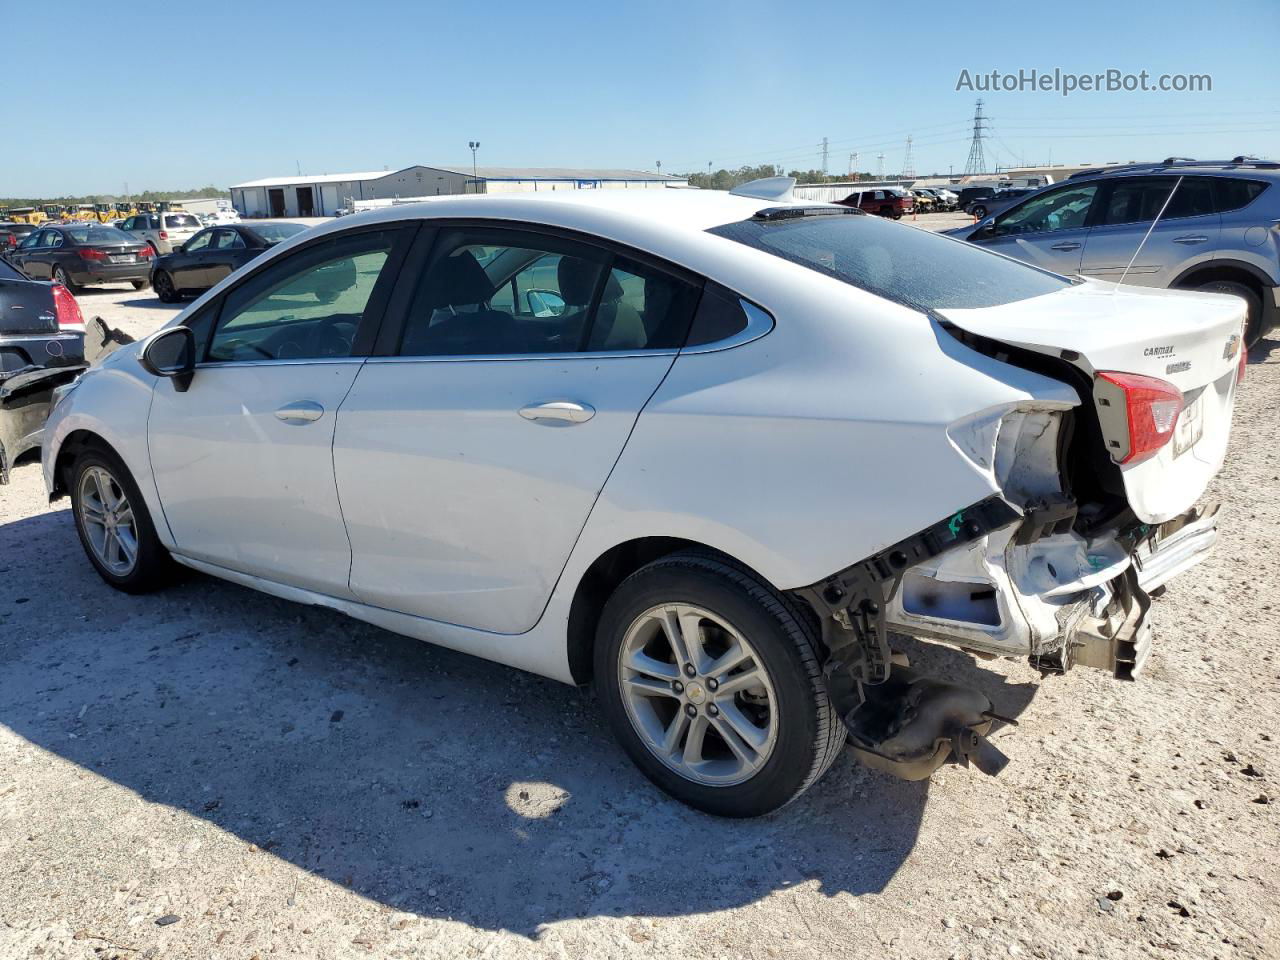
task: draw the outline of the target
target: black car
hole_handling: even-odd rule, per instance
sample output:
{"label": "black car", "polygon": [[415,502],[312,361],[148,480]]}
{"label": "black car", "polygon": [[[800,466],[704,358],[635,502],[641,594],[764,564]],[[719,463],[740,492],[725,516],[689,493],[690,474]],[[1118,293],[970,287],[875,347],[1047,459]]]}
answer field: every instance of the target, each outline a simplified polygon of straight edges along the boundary
{"label": "black car", "polygon": [[989,196],[973,200],[968,205],[964,207],[965,211],[981,220],[990,214],[999,212],[1012,205],[1014,201],[1035,192],[1037,188],[1013,188],[996,191]]}
{"label": "black car", "polygon": [[7,482],[8,469],[16,457],[39,446],[42,429],[52,401],[52,389],[75,378],[84,368],[84,328],[82,315],[71,292],[55,284],[29,280],[8,264],[0,260],[0,484]]}
{"label": "black car", "polygon": [[150,244],[136,239],[111,226],[87,223],[53,226],[42,226],[26,238],[8,255],[8,259],[32,280],[53,280],[73,292],[88,284],[130,282],[136,290],[147,286],[154,252]]}
{"label": "black car", "polygon": [[157,258],[152,267],[150,280],[160,300],[167,303],[177,302],[184,294],[197,293],[210,288],[270,247],[307,229],[305,225],[286,222],[270,222],[250,224],[218,225],[204,229],[171,253]]}
{"label": "black car", "polygon": [[0,222],[0,257],[4,257],[13,252],[16,247],[31,233],[38,229],[35,225],[15,222]]}

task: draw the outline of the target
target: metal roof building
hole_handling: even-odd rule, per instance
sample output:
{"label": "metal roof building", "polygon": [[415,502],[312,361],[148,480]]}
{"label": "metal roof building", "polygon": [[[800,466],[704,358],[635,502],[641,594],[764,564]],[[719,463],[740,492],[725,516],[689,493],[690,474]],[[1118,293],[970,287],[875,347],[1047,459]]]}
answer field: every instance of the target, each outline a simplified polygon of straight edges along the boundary
{"label": "metal roof building", "polygon": [[314,175],[259,179],[231,186],[232,205],[245,217],[307,217],[332,216],[359,200],[403,199],[465,193],[524,192],[573,189],[644,189],[688,185],[685,178],[625,169],[479,167],[474,173],[469,166],[430,166],[416,165],[393,171]]}

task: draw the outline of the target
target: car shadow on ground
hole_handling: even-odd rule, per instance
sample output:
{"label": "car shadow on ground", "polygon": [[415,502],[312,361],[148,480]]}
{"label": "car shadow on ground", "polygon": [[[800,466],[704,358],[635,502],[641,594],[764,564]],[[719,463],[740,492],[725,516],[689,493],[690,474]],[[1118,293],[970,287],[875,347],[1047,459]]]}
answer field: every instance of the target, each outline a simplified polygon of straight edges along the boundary
{"label": "car shadow on ground", "polygon": [[[615,746],[589,693],[197,575],[160,594],[132,598],[105,588],[86,564],[65,510],[0,526],[0,722],[27,740],[140,795],[203,819],[313,874],[398,909],[534,936],[540,924],[589,915],[687,915],[736,907],[814,879],[825,894],[880,892],[915,845],[929,789],[857,767],[847,752],[822,782],[780,813],[753,821],[718,820],[687,809],[650,786]],[[1035,684],[1011,684],[955,651],[931,646],[924,657],[931,668],[983,688],[1002,715],[1019,715],[1035,694]]]}

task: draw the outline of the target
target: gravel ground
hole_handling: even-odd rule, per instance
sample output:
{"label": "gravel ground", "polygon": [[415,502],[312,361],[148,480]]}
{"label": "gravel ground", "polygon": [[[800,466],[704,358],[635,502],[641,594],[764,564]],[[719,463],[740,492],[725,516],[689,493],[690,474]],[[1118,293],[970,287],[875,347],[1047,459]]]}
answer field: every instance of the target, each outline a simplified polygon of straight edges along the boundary
{"label": "gravel ground", "polygon": [[[928,783],[901,783],[842,759],[820,785],[778,815],[751,822],[717,821],[677,805],[648,785],[609,740],[589,694],[200,576],[153,597],[128,597],[105,588],[82,556],[65,504],[46,505],[36,462],[21,463],[0,495],[0,957],[144,958],[391,957],[830,957],[1277,958],[1280,695],[1278,589],[1280,340],[1256,349],[1239,400],[1230,459],[1211,493],[1226,500],[1218,553],[1156,602],[1157,648],[1147,676],[1130,686],[1085,669],[1045,681],[1022,662],[982,664],[941,647],[918,651],[929,664],[975,683],[1020,724],[996,735],[1013,762],[998,779],[948,766]],[[85,293],[82,306],[140,335],[172,313],[133,292]]]}

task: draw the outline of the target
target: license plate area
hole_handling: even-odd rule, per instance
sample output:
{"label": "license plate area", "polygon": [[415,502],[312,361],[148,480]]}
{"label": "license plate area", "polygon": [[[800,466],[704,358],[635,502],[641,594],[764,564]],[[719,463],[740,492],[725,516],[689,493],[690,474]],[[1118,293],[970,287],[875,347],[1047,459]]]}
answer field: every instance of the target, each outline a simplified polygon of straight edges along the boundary
{"label": "license plate area", "polygon": [[1185,408],[1179,416],[1173,439],[1173,454],[1176,459],[1196,444],[1202,438],[1204,426],[1204,397],[1203,392],[1190,405]]}
{"label": "license plate area", "polygon": [[131,263],[136,263],[136,255],[132,254],[119,254],[110,256],[110,262],[114,264]]}

